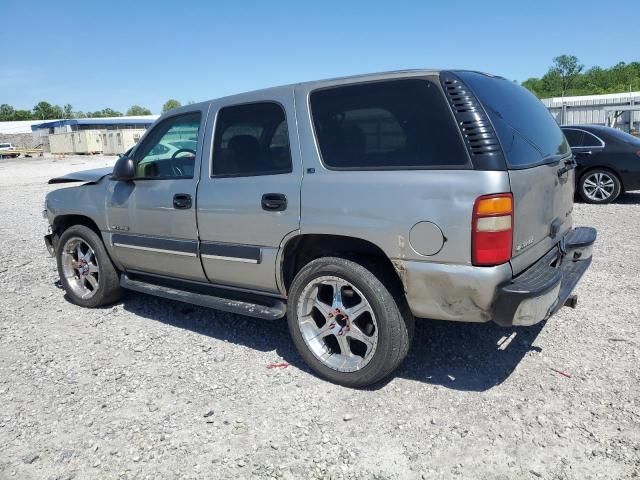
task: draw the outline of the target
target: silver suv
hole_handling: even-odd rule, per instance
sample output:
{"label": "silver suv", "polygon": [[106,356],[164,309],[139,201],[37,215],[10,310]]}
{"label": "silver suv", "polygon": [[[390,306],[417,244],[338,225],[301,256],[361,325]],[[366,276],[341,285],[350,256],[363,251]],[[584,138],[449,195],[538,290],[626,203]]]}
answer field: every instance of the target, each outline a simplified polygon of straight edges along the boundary
{"label": "silver suv", "polygon": [[565,304],[576,305],[572,290],[590,264],[595,229],[572,227],[575,163],[565,137],[543,105],[526,90],[506,79],[476,72],[419,70],[351,77],[272,88],[182,107],[161,116],[131,153],[120,158],[113,169],[82,172],[54,179],[50,183],[81,181],[81,186],[53,191],[46,198],[46,211],[51,231],[45,238],[49,251],[56,256],[60,279],[71,301],[89,308],[117,301],[123,288],[263,319],[287,318],[291,336],[301,356],[321,377],[346,386],[361,386],[377,382],[399,366],[411,345],[415,317],[453,321],[494,322],[504,326],[528,326],[546,319]]}

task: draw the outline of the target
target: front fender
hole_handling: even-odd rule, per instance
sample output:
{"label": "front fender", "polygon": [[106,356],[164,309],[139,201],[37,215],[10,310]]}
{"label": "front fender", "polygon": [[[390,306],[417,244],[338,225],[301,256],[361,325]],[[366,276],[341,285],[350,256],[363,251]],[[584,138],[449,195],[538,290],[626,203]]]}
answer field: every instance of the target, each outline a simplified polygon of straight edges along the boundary
{"label": "front fender", "polygon": [[50,225],[55,226],[58,219],[64,216],[74,215],[87,217],[93,221],[100,231],[107,231],[108,227],[106,223],[106,181],[95,184],[87,184],[79,186],[54,190],[47,195],[45,201],[45,207]]}

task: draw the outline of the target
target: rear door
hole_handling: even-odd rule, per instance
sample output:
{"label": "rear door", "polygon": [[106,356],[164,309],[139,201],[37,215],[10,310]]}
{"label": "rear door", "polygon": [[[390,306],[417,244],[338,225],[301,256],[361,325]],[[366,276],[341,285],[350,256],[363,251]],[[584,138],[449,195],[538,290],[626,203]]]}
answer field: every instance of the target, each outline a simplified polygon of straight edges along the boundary
{"label": "rear door", "polygon": [[209,122],[214,123],[213,131],[208,131],[197,196],[197,212],[202,264],[208,280],[216,284],[277,293],[276,274],[276,258],[283,239],[290,233],[299,229],[300,215],[300,185],[302,176],[292,91],[287,87],[254,94],[248,94],[212,103]]}
{"label": "rear door", "polygon": [[568,135],[571,135],[571,129],[563,129],[571,146],[572,150],[579,165],[590,165],[594,160],[603,150],[605,146],[605,142],[600,138],[586,130],[574,129],[572,131],[581,133],[581,135],[578,143],[574,144],[571,140]]}
{"label": "rear door", "polygon": [[496,131],[506,158],[515,208],[512,267],[516,274],[523,270],[554,246],[571,227],[574,191],[574,170],[570,168],[573,164],[571,150],[561,130],[544,105],[526,89],[506,79],[473,72],[460,72],[459,75],[470,88],[483,105]]}

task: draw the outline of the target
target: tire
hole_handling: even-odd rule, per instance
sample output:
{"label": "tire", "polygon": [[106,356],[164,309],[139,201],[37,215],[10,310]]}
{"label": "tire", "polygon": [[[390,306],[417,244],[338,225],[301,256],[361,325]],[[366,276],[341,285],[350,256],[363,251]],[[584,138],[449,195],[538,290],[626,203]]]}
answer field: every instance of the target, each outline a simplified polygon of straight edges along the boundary
{"label": "tire", "polygon": [[622,191],[622,185],[618,176],[612,171],[605,169],[593,169],[584,173],[579,180],[578,191],[581,199],[587,203],[594,204],[605,204],[613,202],[618,198]]}
{"label": "tire", "polygon": [[[407,305],[401,290],[391,282],[385,282],[384,275],[374,275],[375,267],[366,268],[361,264],[347,259],[332,257],[324,257],[312,261],[303,267],[293,280],[290,290],[287,312],[289,331],[298,352],[309,366],[321,377],[331,382],[348,387],[363,387],[377,382],[385,378],[399,366],[408,353],[414,332],[414,318]],[[340,300],[336,301],[336,292],[340,292]]]}
{"label": "tire", "polygon": [[[91,229],[83,225],[74,225],[64,231],[57,242],[56,253],[57,266],[60,280],[71,302],[80,306],[88,308],[93,308],[110,304],[116,302],[122,295],[118,273],[109,256],[100,237]],[[80,255],[78,251],[78,245],[80,249]]]}

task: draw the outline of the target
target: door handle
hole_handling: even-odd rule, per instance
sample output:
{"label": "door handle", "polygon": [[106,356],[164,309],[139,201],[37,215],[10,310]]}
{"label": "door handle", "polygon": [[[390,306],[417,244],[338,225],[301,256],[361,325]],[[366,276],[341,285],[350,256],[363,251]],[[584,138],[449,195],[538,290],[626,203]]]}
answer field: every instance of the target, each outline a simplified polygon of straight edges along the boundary
{"label": "door handle", "polygon": [[287,206],[287,199],[284,194],[276,193],[267,193],[262,196],[262,200],[261,202],[263,210],[270,211],[282,211],[286,210]]}
{"label": "door handle", "polygon": [[576,153],[576,156],[588,156],[592,154],[594,152],[590,151],[581,151]]}
{"label": "door handle", "polygon": [[173,200],[173,204],[174,208],[179,209],[190,209],[192,206],[192,198],[190,194],[179,193],[174,195]]}

